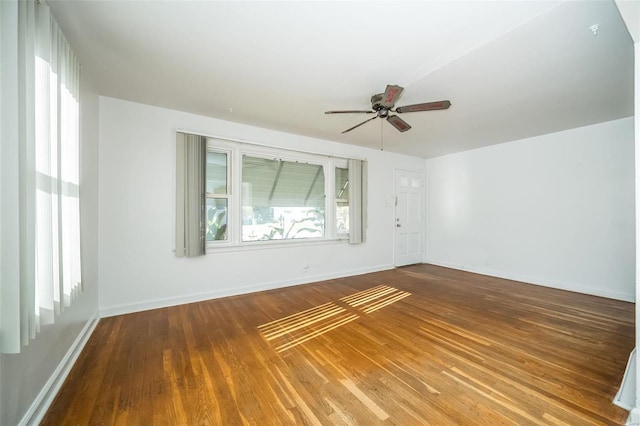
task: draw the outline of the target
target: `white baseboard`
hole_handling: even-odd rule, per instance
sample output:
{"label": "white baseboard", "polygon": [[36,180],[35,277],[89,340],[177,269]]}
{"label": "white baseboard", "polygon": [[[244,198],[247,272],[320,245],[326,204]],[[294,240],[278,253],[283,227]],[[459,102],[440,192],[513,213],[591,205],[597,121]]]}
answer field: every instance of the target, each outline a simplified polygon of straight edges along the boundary
{"label": "white baseboard", "polygon": [[311,275],[290,280],[279,281],[262,283],[233,288],[220,289],[208,292],[195,293],[173,297],[161,298],[149,300],[143,302],[117,305],[104,307],[100,307],[100,317],[102,318],[131,313],[202,301],[231,296],[281,288],[321,281],[346,277],[393,269],[395,266],[391,264],[379,266],[338,272],[327,274]]}
{"label": "white baseboard", "polygon": [[563,290],[586,294],[618,300],[635,303],[635,296],[624,293],[610,291],[583,286],[573,283],[569,283],[520,274],[506,273],[501,271],[497,271],[489,268],[473,267],[468,266],[435,259],[427,259],[424,263],[476,273],[489,276],[511,280]]}
{"label": "white baseboard", "polygon": [[633,408],[631,411],[629,416],[625,424],[628,426],[640,426],[640,408]]}
{"label": "white baseboard", "polygon": [[98,313],[96,312],[87,322],[71,346],[26,412],[18,426],[38,425],[42,420],[80,354],[99,321]]}
{"label": "white baseboard", "polygon": [[636,349],[634,348],[630,354],[620,388],[613,400],[613,403],[618,406],[627,410],[632,410],[635,404],[636,398]]}

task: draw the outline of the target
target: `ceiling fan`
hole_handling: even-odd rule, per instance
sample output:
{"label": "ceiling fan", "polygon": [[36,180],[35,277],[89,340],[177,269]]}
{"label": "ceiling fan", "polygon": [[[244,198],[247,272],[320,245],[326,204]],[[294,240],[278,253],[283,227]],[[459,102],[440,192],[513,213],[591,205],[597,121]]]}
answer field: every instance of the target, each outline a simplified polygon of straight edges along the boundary
{"label": "ceiling fan", "polygon": [[342,132],[344,134],[376,118],[384,118],[401,133],[411,129],[411,126],[398,116],[389,114],[390,112],[401,113],[440,110],[448,109],[451,105],[450,100],[416,104],[398,107],[394,109],[395,103],[398,100],[404,89],[397,85],[387,85],[385,92],[373,95],[371,98],[372,110],[348,110],[326,111],[325,114],[359,113],[372,114],[377,115],[360,123]]}

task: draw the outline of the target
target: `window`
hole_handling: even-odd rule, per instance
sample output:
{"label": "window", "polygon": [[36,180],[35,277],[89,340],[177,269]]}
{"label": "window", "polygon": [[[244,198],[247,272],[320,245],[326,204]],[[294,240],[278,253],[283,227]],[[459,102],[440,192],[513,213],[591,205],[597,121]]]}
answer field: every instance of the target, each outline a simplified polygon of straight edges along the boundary
{"label": "window", "polygon": [[335,192],[336,214],[336,229],[338,236],[349,236],[349,172],[348,168],[336,167],[335,170]]}
{"label": "window", "polygon": [[349,159],[277,149],[218,139],[208,138],[206,153],[206,180],[204,215],[206,244],[209,248],[258,244],[265,244],[289,241],[349,240],[350,210]]}
{"label": "window", "polygon": [[205,255],[206,249],[296,242],[331,241],[340,240],[355,244],[365,243],[366,233],[367,181],[367,162],[361,160],[340,158],[260,146],[211,138],[189,133],[176,132],[176,257],[189,257]]}
{"label": "window", "polygon": [[324,166],[320,164],[310,164],[276,159],[260,158],[244,154],[242,161],[242,241],[277,240],[325,237],[325,187]]}
{"label": "window", "polygon": [[227,237],[229,197],[228,153],[219,151],[207,151],[206,178],[206,241],[226,241]]}

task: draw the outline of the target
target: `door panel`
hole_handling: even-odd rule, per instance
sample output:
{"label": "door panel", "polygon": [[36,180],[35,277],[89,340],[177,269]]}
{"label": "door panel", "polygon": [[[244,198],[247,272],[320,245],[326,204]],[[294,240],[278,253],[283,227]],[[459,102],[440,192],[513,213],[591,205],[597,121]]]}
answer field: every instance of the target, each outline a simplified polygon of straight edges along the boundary
{"label": "door panel", "polygon": [[395,255],[395,265],[400,266],[418,263],[422,262],[423,258],[423,198],[422,190],[423,186],[423,177],[421,173],[401,170],[396,170],[396,190]]}

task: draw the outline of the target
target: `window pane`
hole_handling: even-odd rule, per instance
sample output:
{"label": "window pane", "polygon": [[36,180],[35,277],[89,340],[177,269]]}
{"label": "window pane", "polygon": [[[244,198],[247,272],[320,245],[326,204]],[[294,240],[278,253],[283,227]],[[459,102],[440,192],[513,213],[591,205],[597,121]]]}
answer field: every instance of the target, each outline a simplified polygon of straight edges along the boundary
{"label": "window pane", "polygon": [[206,189],[207,194],[211,195],[218,194],[228,194],[227,185],[227,153],[207,152]]}
{"label": "window pane", "polygon": [[244,156],[242,168],[243,182],[242,190],[243,241],[307,238],[315,238],[324,236],[324,218],[325,206],[324,183],[324,171],[321,165],[309,164]]}
{"label": "window pane", "polygon": [[338,201],[336,204],[336,228],[338,236],[343,236],[349,234],[349,206],[348,201],[344,202]]}
{"label": "window pane", "polygon": [[348,177],[349,173],[347,168],[341,168],[335,167],[335,180],[336,184],[335,189],[335,195],[336,199],[349,199],[349,184]]}
{"label": "window pane", "polygon": [[227,222],[228,200],[224,198],[206,198],[207,220],[206,241],[214,241],[227,240]]}
{"label": "window pane", "polygon": [[340,168],[336,167],[335,172],[335,180],[336,184],[335,188],[336,206],[336,228],[338,236],[344,236],[349,234],[349,182],[348,177],[349,173],[347,168]]}

